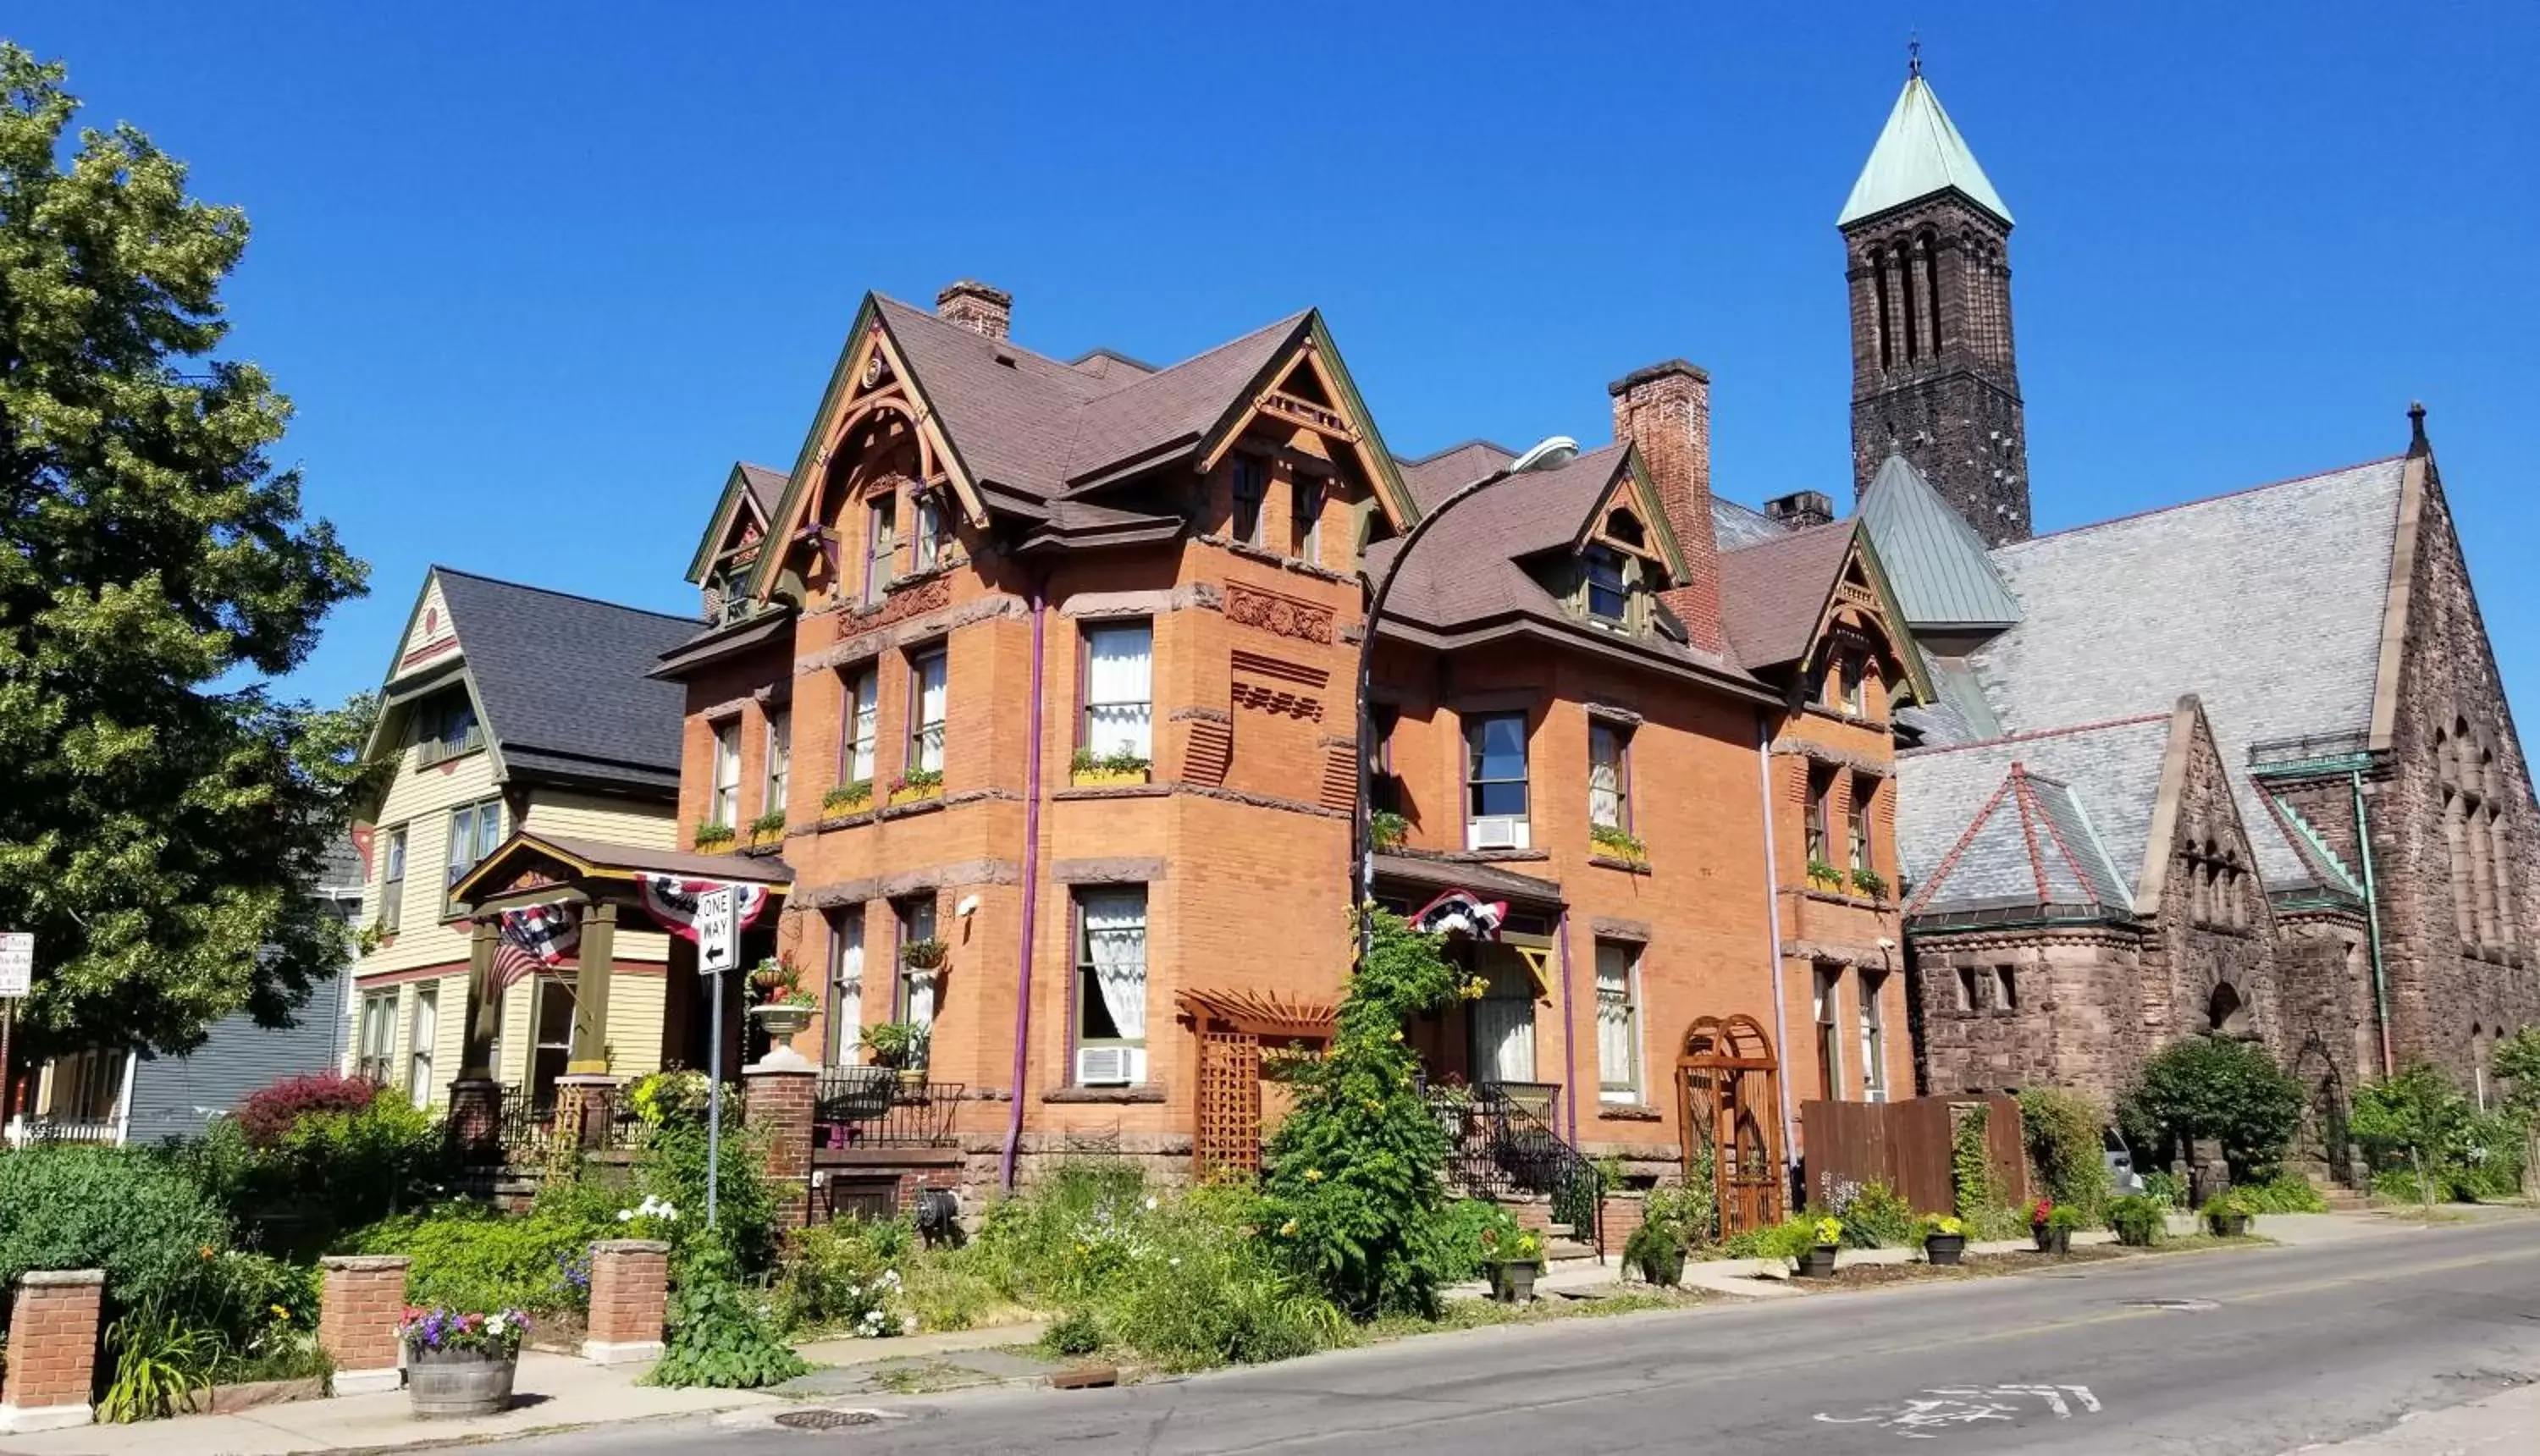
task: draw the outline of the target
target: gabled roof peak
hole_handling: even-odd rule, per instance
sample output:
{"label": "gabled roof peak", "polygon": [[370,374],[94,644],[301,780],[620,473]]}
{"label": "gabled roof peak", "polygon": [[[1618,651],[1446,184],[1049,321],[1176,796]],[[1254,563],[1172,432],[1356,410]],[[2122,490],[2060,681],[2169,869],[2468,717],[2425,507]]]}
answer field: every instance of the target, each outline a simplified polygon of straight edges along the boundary
{"label": "gabled roof peak", "polygon": [[2008,226],[2014,221],[1921,72],[1918,55],[1902,91],[1837,221],[1840,228],[1944,190],[1954,189]]}

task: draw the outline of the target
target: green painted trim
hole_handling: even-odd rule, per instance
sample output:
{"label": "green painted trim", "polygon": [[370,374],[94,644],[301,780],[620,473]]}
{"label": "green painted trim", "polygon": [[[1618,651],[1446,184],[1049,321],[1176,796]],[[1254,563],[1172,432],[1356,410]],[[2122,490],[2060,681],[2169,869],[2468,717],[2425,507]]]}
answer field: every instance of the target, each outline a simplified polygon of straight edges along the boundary
{"label": "green painted trim", "polygon": [[732,516],[745,488],[745,480],[740,465],[737,461],[727,477],[727,482],[693,555],[685,579],[692,585],[702,586],[714,560],[722,554],[717,546],[727,533]]}
{"label": "green painted trim", "polygon": [[1400,474],[1395,458],[1386,444],[1318,310],[1308,312],[1307,327],[1328,369],[1345,396],[1341,403],[1361,429],[1371,448],[1380,473],[1378,485],[1395,507],[1405,527],[1419,520],[1422,513]]}
{"label": "green painted trim", "polygon": [[1854,543],[1862,558],[1870,583],[1879,599],[1890,630],[1896,636],[1899,655],[1916,693],[1915,703],[1928,707],[1938,702],[1938,692],[1930,678],[1910,621],[1902,610],[1870,532],[1860,526],[1856,518]]}
{"label": "green painted trim", "polygon": [[2370,772],[2379,765],[2376,756],[2370,751],[2316,759],[2289,761],[2251,767],[2248,771],[2251,778],[2260,781],[2278,778],[2340,777],[2359,772]]}

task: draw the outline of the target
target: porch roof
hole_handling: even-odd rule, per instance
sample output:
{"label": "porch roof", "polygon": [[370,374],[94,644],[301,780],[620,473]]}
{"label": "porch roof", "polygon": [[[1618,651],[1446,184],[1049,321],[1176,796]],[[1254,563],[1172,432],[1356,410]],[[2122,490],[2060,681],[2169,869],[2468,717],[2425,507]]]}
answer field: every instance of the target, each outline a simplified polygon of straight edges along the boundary
{"label": "porch roof", "polygon": [[680,878],[762,885],[779,894],[794,880],[793,869],[780,859],[734,854],[712,855],[651,848],[524,830],[506,840],[451,888],[453,900],[470,906],[546,886],[529,881],[532,875],[554,882],[543,867],[551,864],[578,878],[632,882],[641,874],[670,874]]}
{"label": "porch roof", "polygon": [[1380,852],[1374,857],[1377,883],[1388,881],[1421,888],[1431,892],[1456,888],[1557,911],[1566,904],[1559,882],[1501,868],[1493,863]]}

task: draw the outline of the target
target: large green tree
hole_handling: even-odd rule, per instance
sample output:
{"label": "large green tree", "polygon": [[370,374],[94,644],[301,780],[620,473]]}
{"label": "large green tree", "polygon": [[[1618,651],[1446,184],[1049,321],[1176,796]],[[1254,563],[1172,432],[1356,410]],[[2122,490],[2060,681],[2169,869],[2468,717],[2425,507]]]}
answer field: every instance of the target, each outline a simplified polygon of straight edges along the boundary
{"label": "large green tree", "polygon": [[266,684],[304,659],[327,609],[364,589],[365,572],[325,522],[303,520],[298,473],[268,463],[291,409],[254,365],[213,357],[227,330],[219,290],[247,241],[243,213],[188,197],[185,169],[129,124],[68,135],[78,102],[64,90],[64,70],[0,41],[0,927],[37,936],[36,987],[18,1016],[22,1054],[97,1045],[177,1051],[198,1043],[209,1023],[243,1006],[277,1024],[343,962],[344,934],[307,894],[328,841],[341,831],[361,710],[319,710],[278,698]]}

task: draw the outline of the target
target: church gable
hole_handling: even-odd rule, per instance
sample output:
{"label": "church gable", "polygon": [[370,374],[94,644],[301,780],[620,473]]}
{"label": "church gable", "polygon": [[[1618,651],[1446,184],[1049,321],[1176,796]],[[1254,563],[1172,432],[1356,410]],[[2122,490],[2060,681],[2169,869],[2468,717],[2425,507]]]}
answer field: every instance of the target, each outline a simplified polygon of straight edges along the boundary
{"label": "church gable", "polygon": [[2145,861],[2139,880],[2139,903],[2168,918],[2203,929],[2265,933],[2270,917],[2251,834],[2242,819],[2233,787],[2200,701],[2190,694],[2176,708]]}

